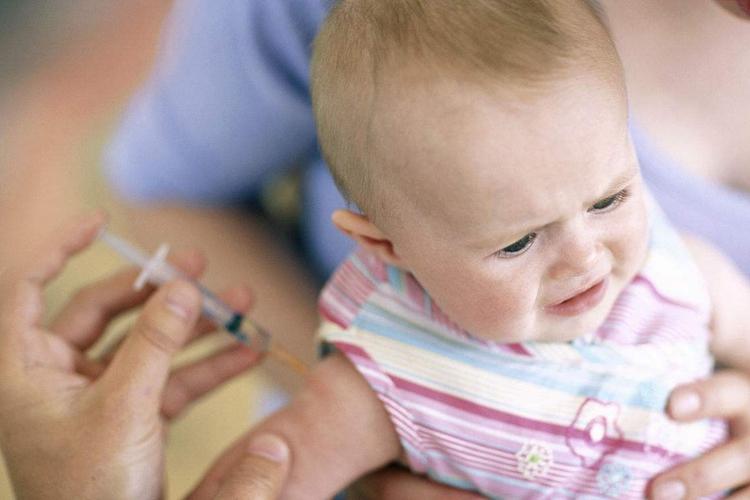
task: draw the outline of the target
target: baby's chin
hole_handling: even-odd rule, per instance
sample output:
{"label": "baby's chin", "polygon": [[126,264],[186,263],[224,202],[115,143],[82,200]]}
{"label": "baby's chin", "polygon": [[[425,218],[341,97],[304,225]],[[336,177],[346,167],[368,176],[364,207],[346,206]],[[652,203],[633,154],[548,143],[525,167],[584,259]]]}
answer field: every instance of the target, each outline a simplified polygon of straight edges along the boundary
{"label": "baby's chin", "polygon": [[597,329],[595,328],[577,327],[579,328],[570,328],[563,330],[558,329],[528,332],[519,332],[517,331],[512,334],[504,335],[476,335],[483,340],[497,343],[508,344],[534,342],[538,342],[561,343],[570,342],[580,337],[584,337]]}
{"label": "baby's chin", "polygon": [[578,316],[568,317],[557,316],[541,311],[524,326],[516,325],[512,328],[507,325],[498,325],[494,328],[488,328],[486,333],[479,332],[476,336],[486,341],[501,343],[548,342],[569,342],[579,338],[583,338],[595,333],[605,321],[617,295],[613,297],[605,297],[599,305],[592,310]]}

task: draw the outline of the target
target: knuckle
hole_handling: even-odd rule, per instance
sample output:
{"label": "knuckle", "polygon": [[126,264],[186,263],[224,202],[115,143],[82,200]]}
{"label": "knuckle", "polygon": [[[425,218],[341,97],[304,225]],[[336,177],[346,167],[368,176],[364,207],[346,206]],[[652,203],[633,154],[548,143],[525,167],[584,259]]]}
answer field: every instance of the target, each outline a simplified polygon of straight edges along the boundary
{"label": "knuckle", "polygon": [[169,419],[175,418],[185,407],[189,405],[192,400],[191,393],[188,386],[178,378],[172,377],[169,382],[166,393],[166,397],[163,402],[161,410],[162,415]]}
{"label": "knuckle", "polygon": [[251,459],[246,461],[239,467],[235,471],[228,483],[228,488],[238,493],[243,492],[247,494],[251,493],[256,497],[266,497],[276,490],[278,479],[277,471],[264,461],[260,464],[258,460]]}
{"label": "knuckle", "polygon": [[21,279],[14,279],[5,283],[2,295],[4,301],[12,302],[14,306],[18,306],[15,303],[22,299],[28,289],[28,281]]}
{"label": "knuckle", "polygon": [[139,335],[156,349],[170,354],[176,352],[180,347],[180,343],[176,337],[174,332],[180,327],[179,322],[165,315],[159,314],[157,315],[150,315],[143,320],[136,329],[136,334]]}
{"label": "knuckle", "polygon": [[37,290],[32,287],[27,279],[19,278],[5,284],[5,287],[0,294],[0,321],[4,322],[3,329],[10,328],[10,325],[5,324],[6,319],[12,323],[19,313],[23,313],[25,317],[38,314],[43,308],[42,296]]}
{"label": "knuckle", "polygon": [[746,436],[739,440],[738,439],[738,444],[739,450],[742,455],[747,462],[750,462],[750,436]]}
{"label": "knuckle", "polygon": [[712,477],[705,467],[699,466],[690,467],[684,471],[684,480],[688,491],[695,495],[701,495],[712,490]]}
{"label": "knuckle", "polygon": [[258,467],[256,463],[251,464],[247,463],[242,469],[243,474],[241,478],[250,478],[248,483],[252,485],[253,490],[259,492],[272,492],[275,488],[277,477],[275,471],[268,467]]}

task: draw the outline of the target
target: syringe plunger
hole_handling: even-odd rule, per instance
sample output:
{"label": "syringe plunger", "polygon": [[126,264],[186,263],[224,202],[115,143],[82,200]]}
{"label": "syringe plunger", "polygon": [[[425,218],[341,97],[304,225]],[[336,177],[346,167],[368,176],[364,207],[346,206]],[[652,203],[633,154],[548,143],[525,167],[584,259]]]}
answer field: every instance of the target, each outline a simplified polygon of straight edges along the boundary
{"label": "syringe plunger", "polygon": [[134,288],[141,289],[147,282],[158,286],[177,278],[182,278],[192,281],[199,289],[203,297],[202,306],[203,314],[244,344],[248,346],[261,354],[270,350],[270,336],[265,330],[243,315],[235,311],[222,301],[212,292],[204,286],[189,278],[166,261],[169,250],[169,246],[163,243],[151,257],[146,254],[126,241],[103,229],[99,237],[114,250],[126,259],[142,269],[134,284]]}

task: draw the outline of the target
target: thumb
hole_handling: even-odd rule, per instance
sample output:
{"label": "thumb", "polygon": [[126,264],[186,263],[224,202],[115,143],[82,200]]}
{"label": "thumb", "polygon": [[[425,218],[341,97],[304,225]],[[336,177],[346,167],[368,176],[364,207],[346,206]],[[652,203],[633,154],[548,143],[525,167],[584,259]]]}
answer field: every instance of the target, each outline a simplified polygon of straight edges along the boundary
{"label": "thumb", "polygon": [[288,445],[280,438],[272,434],[261,434],[253,437],[249,442],[245,454],[230,473],[217,494],[214,500],[233,500],[248,499],[269,500],[279,498],[290,467],[290,455]]}
{"label": "thumb", "polygon": [[139,397],[145,396],[157,402],[156,410],[168,377],[172,358],[186,342],[200,315],[201,296],[195,286],[184,280],[177,280],[160,287],[147,302],[131,331],[115,355],[100,381],[105,390],[110,389],[126,396],[135,394]]}

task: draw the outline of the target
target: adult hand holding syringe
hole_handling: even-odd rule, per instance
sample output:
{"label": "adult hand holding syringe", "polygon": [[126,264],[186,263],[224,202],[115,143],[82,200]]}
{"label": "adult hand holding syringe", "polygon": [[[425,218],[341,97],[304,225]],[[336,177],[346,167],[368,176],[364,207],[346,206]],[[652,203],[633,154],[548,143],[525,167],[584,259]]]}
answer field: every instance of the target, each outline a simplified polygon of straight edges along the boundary
{"label": "adult hand holding syringe", "polygon": [[[223,329],[254,351],[260,353],[268,353],[284,363],[299,373],[304,373],[307,368],[303,362],[283,349],[273,344],[269,333],[255,322],[234,310],[203,285],[191,280],[199,290],[203,298],[202,307],[202,313],[219,327]],[[166,261],[169,246],[163,243],[151,257],[128,242],[104,229],[98,237],[124,258],[143,269],[134,283],[135,289],[141,289],[147,282],[157,286],[178,278],[191,279]]]}

